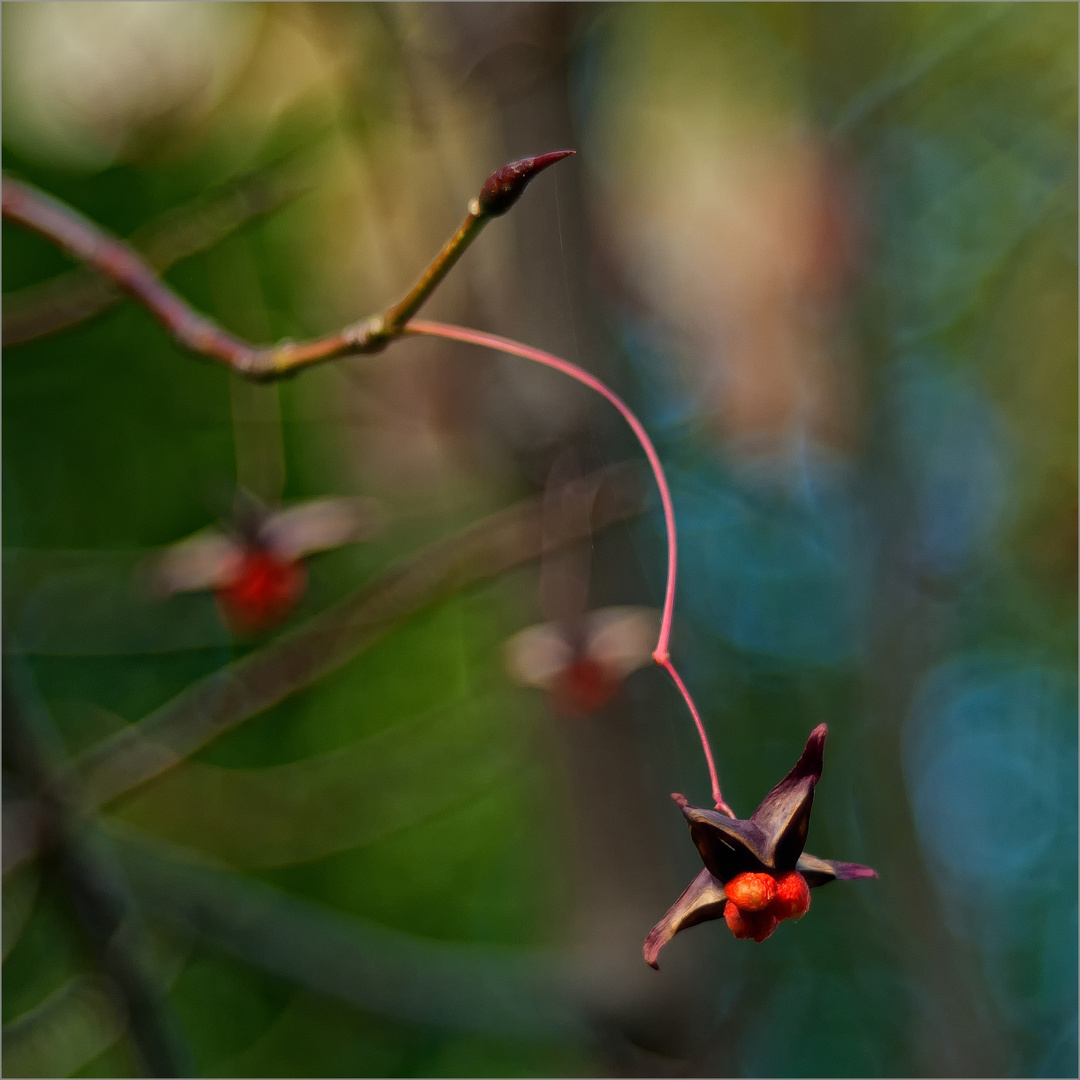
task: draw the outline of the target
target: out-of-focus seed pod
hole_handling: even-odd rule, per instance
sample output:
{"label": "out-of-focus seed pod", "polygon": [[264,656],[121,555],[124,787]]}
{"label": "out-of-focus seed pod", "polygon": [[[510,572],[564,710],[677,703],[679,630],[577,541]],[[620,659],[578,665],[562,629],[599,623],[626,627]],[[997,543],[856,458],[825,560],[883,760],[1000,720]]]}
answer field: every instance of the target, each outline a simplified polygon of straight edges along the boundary
{"label": "out-of-focus seed pod", "polygon": [[521,685],[536,687],[547,692],[556,711],[564,717],[581,717],[597,712],[613,699],[630,673],[649,663],[659,615],[652,608],[612,607],[587,613],[577,627],[552,622],[531,627],[518,633],[505,644],[506,665],[512,678]]}
{"label": "out-of-focus seed pod", "polygon": [[168,548],[152,562],[151,577],[156,593],[166,596],[192,591],[214,591],[224,621],[233,633],[244,635],[268,629],[284,620],[304,593],[307,577],[301,560],[309,554],[366,538],[377,528],[378,517],[373,502],[360,498],[332,498],[310,501],[279,511],[270,510],[246,496],[238,501],[235,521],[228,532],[210,528]]}

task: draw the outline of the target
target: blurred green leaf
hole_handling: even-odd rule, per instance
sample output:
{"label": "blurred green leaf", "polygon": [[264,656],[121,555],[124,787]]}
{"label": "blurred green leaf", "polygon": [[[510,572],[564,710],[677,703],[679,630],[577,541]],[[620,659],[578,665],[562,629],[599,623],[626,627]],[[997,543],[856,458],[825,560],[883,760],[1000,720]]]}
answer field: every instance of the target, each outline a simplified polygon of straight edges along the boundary
{"label": "blurred green leaf", "polygon": [[4,1075],[35,1077],[69,1077],[123,1034],[125,1023],[103,978],[81,976],[67,982],[33,1010],[3,1028]]}
{"label": "blurred green leaf", "polygon": [[38,890],[40,871],[38,867],[32,864],[22,866],[13,872],[5,875],[3,879],[2,930],[3,957],[6,958],[18,940],[32,913]]}
{"label": "blurred green leaf", "polygon": [[515,700],[508,694],[498,697],[474,697],[420,720],[397,725],[344,749],[269,769],[230,769],[189,761],[168,773],[152,787],[126,798],[116,816],[159,837],[219,857],[238,867],[271,867],[312,860],[372,841],[433,814],[495,781],[516,759],[523,729],[515,714]]}

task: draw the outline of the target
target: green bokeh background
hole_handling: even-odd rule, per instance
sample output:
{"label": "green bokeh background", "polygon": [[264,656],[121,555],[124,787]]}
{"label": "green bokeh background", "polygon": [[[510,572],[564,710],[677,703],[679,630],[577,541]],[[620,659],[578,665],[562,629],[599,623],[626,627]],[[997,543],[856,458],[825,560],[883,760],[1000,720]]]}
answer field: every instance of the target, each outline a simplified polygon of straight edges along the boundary
{"label": "green bokeh background", "polygon": [[[483,582],[404,620],[338,671],[207,745],[185,765],[106,806],[103,817],[148,927],[158,971],[199,1074],[240,1076],[849,1075],[1076,1075],[1076,6],[1067,4],[486,5],[471,15],[453,5],[253,5],[241,72],[199,116],[150,115],[111,160],[87,164],[13,126],[3,165],[122,236],[244,175],[308,161],[313,190],[168,270],[166,281],[235,332],[273,341],[322,333],[390,302],[437,248],[488,171],[504,161],[569,141],[581,156],[479,239],[430,310],[574,355],[624,391],[658,441],[684,522],[683,585],[673,650],[708,719],[729,801],[746,814],[794,761],[810,728],[827,720],[832,740],[810,840],[816,854],[874,864],[882,878],[817,893],[810,918],[751,948],[714,923],[677,939],[660,975],[642,969],[637,945],[699,865],[666,792],[708,798],[692,727],[656,671],[636,673],[603,718],[569,726],[504,674],[500,644],[538,617],[535,565]],[[461,352],[409,344],[250,391],[220,366],[184,355],[145,311],[126,301],[81,326],[3,351],[4,619],[72,756],[146,715],[192,683],[267,643],[230,640],[208,595],[153,606],[130,585],[141,557],[212,522],[245,460],[284,460],[281,499],[371,494],[388,522],[375,540],[313,557],[308,592],[281,632],[299,625],[423,544],[538,490],[520,447],[479,404],[507,371]],[[860,356],[861,437],[837,451],[850,478],[837,485],[811,463],[805,496],[754,488],[731,445],[708,433],[708,403],[680,363],[679,308],[653,309],[633,289],[664,291],[664,265],[611,266],[610,234],[634,234],[627,212],[660,177],[676,207],[689,180],[641,150],[641,132],[686,123],[703,149],[734,114],[753,126],[800,125],[843,153],[862,187],[866,228],[862,268],[843,315]],[[63,878],[47,858],[4,877],[4,1050],[7,1075],[139,1075],[138,1059],[109,1002]],[[662,554],[656,510],[595,540],[593,601],[660,603]],[[50,243],[4,222],[4,297],[71,267]],[[633,444],[600,406],[547,438],[585,441],[601,462],[633,456]],[[817,562],[795,543],[818,516],[850,526]],[[4,51],[42,47],[18,3],[3,7]],[[298,70],[274,108],[261,71]],[[35,85],[5,84],[5,126]],[[789,644],[807,620],[821,651]],[[1018,787],[987,793],[984,784],[1019,776]],[[6,765],[5,797],[26,792]],[[257,911],[269,932],[243,935]],[[237,422],[245,406],[269,421]]]}

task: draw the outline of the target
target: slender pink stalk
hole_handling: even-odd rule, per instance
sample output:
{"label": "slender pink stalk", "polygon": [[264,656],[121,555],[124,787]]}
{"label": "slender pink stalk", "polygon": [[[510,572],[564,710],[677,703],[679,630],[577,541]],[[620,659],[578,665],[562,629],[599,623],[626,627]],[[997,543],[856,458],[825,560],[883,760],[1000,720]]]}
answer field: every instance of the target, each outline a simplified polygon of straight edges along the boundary
{"label": "slender pink stalk", "polygon": [[674,512],[667,480],[652,441],[640,421],[623,400],[601,381],[577,365],[539,349],[500,336],[462,327],[425,320],[412,320],[403,329],[404,334],[433,336],[468,343],[518,356],[557,370],[583,384],[603,396],[619,411],[634,433],[647,457],[659,490],[666,526],[668,553],[667,581],[658,641],[652,656],[656,663],[667,670],[686,702],[699,734],[711,781],[713,798],[717,808],[730,816],[735,816],[722,798],[714,760],[703,723],[690,695],[671,662],[668,648],[672,624],[677,570],[677,544]]}
{"label": "slender pink stalk", "polygon": [[652,658],[661,666],[667,658],[674,603],[677,549],[674,514],[668,485],[656,451],[644,427],[626,404],[599,379],[572,363],[541,350],[495,335],[462,327],[425,320],[412,320],[405,328],[405,333],[433,336],[469,343],[512,354],[558,370],[602,395],[620,412],[633,431],[644,451],[654,474],[661,498],[667,531],[668,561],[667,582],[659,638]]}
{"label": "slender pink stalk", "polygon": [[723,799],[716,769],[702,721],[690,694],[669,658],[656,661],[665,668],[682,695],[697,728],[704,752],[712,786],[712,794],[716,808],[731,817],[736,816]]}

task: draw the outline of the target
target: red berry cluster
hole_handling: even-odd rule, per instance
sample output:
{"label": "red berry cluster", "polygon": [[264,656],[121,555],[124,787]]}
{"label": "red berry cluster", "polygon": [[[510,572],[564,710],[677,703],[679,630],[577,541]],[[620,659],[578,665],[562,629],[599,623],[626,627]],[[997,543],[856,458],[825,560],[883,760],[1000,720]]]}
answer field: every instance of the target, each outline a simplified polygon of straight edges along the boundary
{"label": "red berry cluster", "polygon": [[805,879],[795,870],[777,877],[764,872],[747,872],[738,875],[724,886],[727,902],[724,912],[725,919],[735,938],[752,938],[759,943],[774,933],[778,923],[788,918],[800,919],[810,907],[809,888]]}

